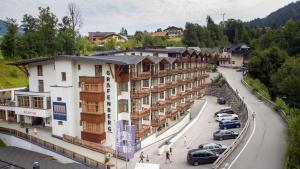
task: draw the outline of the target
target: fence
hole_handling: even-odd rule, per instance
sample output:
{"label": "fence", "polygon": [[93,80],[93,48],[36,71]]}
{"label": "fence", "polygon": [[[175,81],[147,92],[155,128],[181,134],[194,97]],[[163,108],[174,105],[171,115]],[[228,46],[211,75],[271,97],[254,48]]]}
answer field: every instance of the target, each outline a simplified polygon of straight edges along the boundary
{"label": "fence", "polygon": [[102,163],[97,161],[89,158],[80,154],[76,153],[72,151],[56,145],[38,138],[19,131],[17,130],[0,127],[0,133],[1,133],[17,137],[19,138],[46,149],[64,156],[78,162],[86,165],[90,167],[104,169],[107,167]]}
{"label": "fence", "polygon": [[70,143],[84,147],[91,150],[99,152],[105,154],[105,153],[109,153],[113,155],[115,157],[124,160],[126,160],[126,154],[120,153],[119,152],[116,156],[116,151],[110,148],[111,147],[107,147],[91,142],[87,141],[74,137],[67,135],[64,134],[63,136],[63,140]]}
{"label": "fence", "polygon": [[211,167],[215,169],[220,167],[221,165],[235,149],[240,143],[243,140],[246,133],[250,125],[250,121],[248,117],[248,111],[247,107],[243,101],[243,99],[238,95],[238,91],[236,91],[226,82],[228,81],[221,81],[221,83],[214,83],[210,84],[210,85],[206,92],[207,95],[212,95],[218,97],[224,97],[229,105],[232,107],[235,112],[238,112],[240,121],[241,121],[243,128],[239,135],[235,140],[219,157],[213,164]]}

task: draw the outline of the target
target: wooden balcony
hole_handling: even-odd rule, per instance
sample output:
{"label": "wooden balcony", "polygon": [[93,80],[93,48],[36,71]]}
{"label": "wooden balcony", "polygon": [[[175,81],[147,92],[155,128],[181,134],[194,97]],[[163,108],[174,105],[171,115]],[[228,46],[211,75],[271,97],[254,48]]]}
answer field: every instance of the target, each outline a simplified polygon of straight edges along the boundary
{"label": "wooden balcony", "polygon": [[138,129],[136,132],[136,138],[142,138],[148,134],[149,132],[150,134],[150,126],[143,126],[143,128],[142,129]]}
{"label": "wooden balcony", "polygon": [[81,121],[85,121],[91,123],[104,123],[105,121],[105,114],[103,113],[99,114],[93,113],[88,113],[82,112],[81,111],[80,116]]}
{"label": "wooden balcony", "polygon": [[133,80],[142,80],[149,79],[151,75],[151,72],[134,72],[130,74],[130,79]]}
{"label": "wooden balcony", "polygon": [[81,83],[83,82],[87,84],[103,84],[104,82],[104,78],[103,76],[99,77],[82,76],[79,77],[79,82]]}
{"label": "wooden balcony", "polygon": [[116,82],[119,83],[124,83],[129,81],[129,73],[123,74],[125,73],[122,74],[118,76],[116,76]]}
{"label": "wooden balcony", "polygon": [[186,82],[182,79],[178,79],[177,82],[178,85],[184,85],[185,83]]}
{"label": "wooden balcony", "polygon": [[96,92],[101,92],[105,91],[103,89],[103,84],[90,84],[82,83],[81,86],[81,92],[91,92],[98,93]]}
{"label": "wooden balcony", "polygon": [[188,57],[182,57],[182,62],[190,62],[190,58]]}
{"label": "wooden balcony", "polygon": [[166,111],[166,118],[172,118],[173,117],[172,112],[172,110],[168,110],[170,111]]}
{"label": "wooden balcony", "polygon": [[93,93],[91,92],[80,92],[80,100],[88,101],[89,103],[89,101],[92,102],[103,102],[105,98],[104,93],[104,92]]}
{"label": "wooden balcony", "polygon": [[151,104],[151,109],[152,113],[153,111],[157,111],[164,108],[164,104],[161,104],[158,100],[158,102]]}
{"label": "wooden balcony", "polygon": [[142,98],[150,95],[150,89],[148,88],[143,88],[143,89],[136,91],[132,91],[131,94],[131,98],[135,99],[140,98]]}
{"label": "wooden balcony", "polygon": [[131,119],[135,120],[140,119],[145,116],[150,115],[150,109],[146,108],[144,108],[140,111],[136,111],[131,113]]}
{"label": "wooden balcony", "polygon": [[166,116],[163,116],[159,117],[159,119],[155,119],[151,120],[151,126],[154,127],[158,127],[166,122]]}
{"label": "wooden balcony", "polygon": [[106,133],[105,132],[101,133],[93,133],[85,131],[82,131],[81,134],[81,138],[84,140],[93,142],[98,143],[103,143],[101,142],[105,141],[106,137]]}
{"label": "wooden balcony", "polygon": [[217,60],[222,61],[230,61],[232,59],[230,58],[226,57],[228,58],[220,58]]}
{"label": "wooden balcony", "polygon": [[171,80],[170,82],[166,82],[165,84],[165,88],[168,89],[175,87],[173,86]]}
{"label": "wooden balcony", "polygon": [[153,86],[155,87],[151,88],[151,92],[154,93],[158,93],[163,91],[166,90],[166,84],[160,84],[157,86]]}
{"label": "wooden balcony", "polygon": [[171,113],[172,117],[176,116],[178,114],[178,110],[177,109],[173,109]]}
{"label": "wooden balcony", "polygon": [[171,69],[170,71],[171,75],[175,75],[179,74],[180,70],[176,69]]}
{"label": "wooden balcony", "polygon": [[169,71],[167,70],[161,70],[157,72],[152,72],[152,77],[162,77],[167,76]]}

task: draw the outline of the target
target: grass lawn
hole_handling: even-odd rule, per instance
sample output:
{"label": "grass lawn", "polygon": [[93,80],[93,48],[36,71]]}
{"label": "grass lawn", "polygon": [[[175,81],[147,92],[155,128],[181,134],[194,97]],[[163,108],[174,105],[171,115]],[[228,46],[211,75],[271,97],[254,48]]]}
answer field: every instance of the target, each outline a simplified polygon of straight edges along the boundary
{"label": "grass lawn", "polygon": [[6,88],[21,87],[25,86],[29,83],[28,82],[26,75],[16,67],[14,66],[7,65],[7,64],[12,61],[3,60],[5,59],[0,59],[0,89],[2,88]]}

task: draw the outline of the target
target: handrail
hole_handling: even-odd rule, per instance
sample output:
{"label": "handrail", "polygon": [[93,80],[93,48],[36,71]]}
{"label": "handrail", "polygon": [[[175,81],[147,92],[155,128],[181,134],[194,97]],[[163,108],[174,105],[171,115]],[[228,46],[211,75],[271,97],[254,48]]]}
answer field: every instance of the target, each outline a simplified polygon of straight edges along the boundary
{"label": "handrail", "polygon": [[92,159],[83,155],[79,154],[67,149],[62,147],[46,141],[33,136],[27,134],[17,130],[8,128],[0,127],[0,133],[1,133],[13,136],[24,140],[48,150],[56,153],[71,159],[78,162],[86,165],[90,167],[97,168],[105,169],[106,168],[105,164],[98,161]]}

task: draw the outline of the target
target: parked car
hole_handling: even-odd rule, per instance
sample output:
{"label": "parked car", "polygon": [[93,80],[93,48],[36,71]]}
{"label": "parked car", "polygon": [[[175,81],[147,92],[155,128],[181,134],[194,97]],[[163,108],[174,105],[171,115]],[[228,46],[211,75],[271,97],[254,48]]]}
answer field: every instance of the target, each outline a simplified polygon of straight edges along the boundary
{"label": "parked car", "polygon": [[238,115],[234,114],[220,113],[221,114],[217,114],[216,119],[216,121],[220,121],[219,122],[221,121],[228,120],[238,120]]}
{"label": "parked car", "polygon": [[219,140],[232,139],[236,139],[234,138],[238,137],[239,133],[234,131],[226,130],[221,130],[214,132],[213,135],[214,140]]}
{"label": "parked car", "polygon": [[219,97],[217,100],[218,104],[223,105],[221,104],[226,104],[226,99],[223,97]]}
{"label": "parked car", "polygon": [[205,164],[212,163],[217,159],[219,155],[216,153],[208,150],[194,149],[192,150],[190,150],[187,155],[187,162],[192,165],[194,165],[196,166],[200,164]]}
{"label": "parked car", "polygon": [[247,68],[245,67],[241,67],[235,71],[239,72],[243,72],[247,70]]}
{"label": "parked car", "polygon": [[219,124],[219,128],[222,129],[237,128],[239,128],[241,125],[239,121],[237,120],[229,120],[231,121],[227,120],[223,120],[225,121],[220,121]]}
{"label": "parked car", "polygon": [[216,116],[219,114],[223,113],[230,114],[234,114],[235,113],[232,109],[231,107],[227,107],[223,108],[216,112],[215,115]]}
{"label": "parked car", "polygon": [[199,147],[199,149],[208,150],[215,152],[218,154],[222,154],[227,148],[227,146],[221,144],[213,143],[206,143],[208,144],[203,144],[199,145],[198,149]]}

